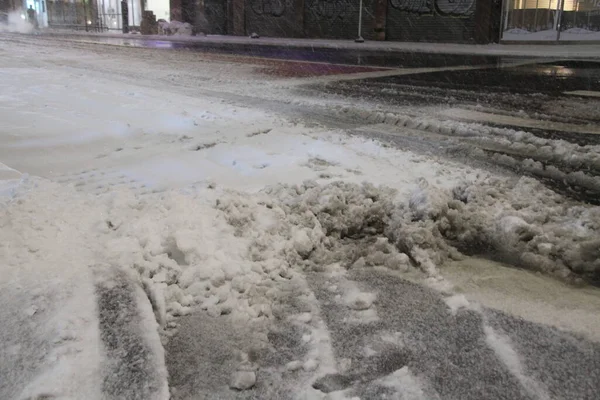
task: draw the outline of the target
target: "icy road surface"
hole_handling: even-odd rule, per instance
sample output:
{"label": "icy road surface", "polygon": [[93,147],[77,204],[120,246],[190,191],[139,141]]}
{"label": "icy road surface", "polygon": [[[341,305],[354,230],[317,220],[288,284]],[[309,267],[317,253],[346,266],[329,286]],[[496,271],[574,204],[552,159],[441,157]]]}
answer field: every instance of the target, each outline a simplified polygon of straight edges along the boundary
{"label": "icy road surface", "polygon": [[[286,79],[265,75],[258,64],[202,58],[201,54],[164,50],[132,49],[80,43],[69,45],[23,36],[0,37],[0,377],[0,399],[596,399],[600,391],[600,294],[597,288],[600,254],[600,208],[579,200],[598,188],[598,147],[534,136],[530,133],[453,120],[451,107],[389,106],[302,91],[307,79]],[[555,181],[578,185],[571,192],[553,191]],[[505,151],[486,163],[481,147]],[[472,160],[442,150],[457,144]]]}

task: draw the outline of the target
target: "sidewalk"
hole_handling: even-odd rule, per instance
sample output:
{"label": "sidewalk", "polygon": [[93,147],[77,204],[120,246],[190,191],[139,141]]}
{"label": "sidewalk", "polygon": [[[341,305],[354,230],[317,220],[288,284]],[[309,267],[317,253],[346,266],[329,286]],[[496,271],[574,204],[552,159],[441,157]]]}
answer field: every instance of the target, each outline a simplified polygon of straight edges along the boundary
{"label": "sidewalk", "polygon": [[440,43],[390,42],[367,41],[363,43],[356,43],[350,40],[280,38],[262,37],[258,39],[252,39],[248,37],[211,35],[205,36],[169,36],[111,33],[100,33],[48,30],[43,33],[47,36],[54,36],[73,39],[78,38],[91,40],[102,38],[126,39],[140,41],[165,41],[175,43],[193,43],[195,47],[203,47],[231,49],[242,46],[247,50],[247,46],[256,46],[278,48],[294,48],[314,51],[319,50],[327,50],[332,51],[339,50],[369,52],[413,52],[447,54],[467,55],[548,58],[589,59],[600,59],[600,44],[491,44],[487,45]]}

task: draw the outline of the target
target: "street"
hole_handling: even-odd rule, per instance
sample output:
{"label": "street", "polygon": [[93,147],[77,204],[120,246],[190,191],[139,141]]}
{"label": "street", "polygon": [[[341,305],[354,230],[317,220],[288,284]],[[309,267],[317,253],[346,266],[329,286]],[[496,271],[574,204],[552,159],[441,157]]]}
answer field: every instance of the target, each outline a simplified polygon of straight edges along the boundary
{"label": "street", "polygon": [[100,399],[597,399],[600,383],[600,60],[521,54],[477,54],[377,51],[357,58],[351,48],[315,52],[232,47],[208,51],[190,44],[114,38],[4,34],[0,39],[0,313],[0,399],[84,398]]}

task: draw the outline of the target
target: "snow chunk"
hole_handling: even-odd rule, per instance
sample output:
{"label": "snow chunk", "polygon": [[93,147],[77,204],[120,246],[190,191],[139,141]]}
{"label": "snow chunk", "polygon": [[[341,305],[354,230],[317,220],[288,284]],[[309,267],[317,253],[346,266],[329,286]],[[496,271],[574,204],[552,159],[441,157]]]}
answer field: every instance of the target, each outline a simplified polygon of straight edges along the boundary
{"label": "snow chunk", "polygon": [[286,368],[287,371],[296,371],[302,368],[303,367],[303,363],[300,361],[292,361],[288,363],[287,363],[285,368]]}
{"label": "snow chunk", "polygon": [[356,291],[349,293],[345,296],[344,300],[347,306],[352,309],[359,311],[368,310],[372,306],[376,299],[376,295],[373,293],[368,293]]}
{"label": "snow chunk", "polygon": [[307,372],[311,372],[316,370],[318,368],[319,364],[319,363],[316,359],[312,358],[308,360],[302,365],[302,369]]}
{"label": "snow chunk", "polygon": [[306,229],[296,231],[293,238],[294,248],[300,256],[304,258],[308,256],[313,249],[314,245],[311,240],[308,234]]}
{"label": "snow chunk", "polygon": [[444,298],[444,300],[454,315],[458,312],[459,309],[464,308],[468,308],[470,304],[469,302],[464,295],[460,294]]}
{"label": "snow chunk", "polygon": [[237,371],[233,373],[230,383],[230,387],[233,389],[242,390],[247,390],[252,388],[256,383],[257,378],[256,377],[256,373],[253,371]]}

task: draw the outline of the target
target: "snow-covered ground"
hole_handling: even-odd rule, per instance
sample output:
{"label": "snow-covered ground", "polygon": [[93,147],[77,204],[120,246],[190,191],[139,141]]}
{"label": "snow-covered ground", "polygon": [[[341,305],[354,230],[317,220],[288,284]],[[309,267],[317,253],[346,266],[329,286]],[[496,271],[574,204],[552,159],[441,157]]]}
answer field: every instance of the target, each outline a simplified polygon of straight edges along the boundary
{"label": "snow-covered ground", "polygon": [[559,38],[557,31],[553,29],[535,32],[530,32],[523,29],[511,29],[502,33],[502,40],[511,41],[555,41],[558,39],[562,41],[596,41],[600,40],[600,32],[579,28],[572,28],[565,31],[561,32]]}
{"label": "snow-covered ground", "polygon": [[[501,175],[430,154],[421,154],[333,128],[280,115],[277,105],[286,95],[283,81],[255,75],[252,66],[203,61],[198,55],[92,47],[41,46],[26,37],[0,41],[0,299],[3,324],[0,328],[0,398],[165,399],[169,398],[362,399],[502,398],[594,398],[600,375],[598,335],[600,295],[596,289],[562,286],[561,300],[530,298],[521,290],[510,308],[501,299],[512,291],[465,283],[463,247],[487,247],[524,267],[575,282],[598,272],[599,208],[566,200],[532,179]],[[540,329],[550,354],[560,360],[548,366],[541,354],[528,354],[528,339]],[[488,280],[489,265],[471,269],[472,276]],[[544,313],[518,311],[519,303],[531,308],[544,302]],[[563,369],[587,368],[588,374],[563,375]],[[514,276],[527,282],[530,272],[518,271]],[[561,310],[576,316],[554,320]],[[546,326],[564,328],[565,335]],[[314,103],[327,108],[326,99]]]}

